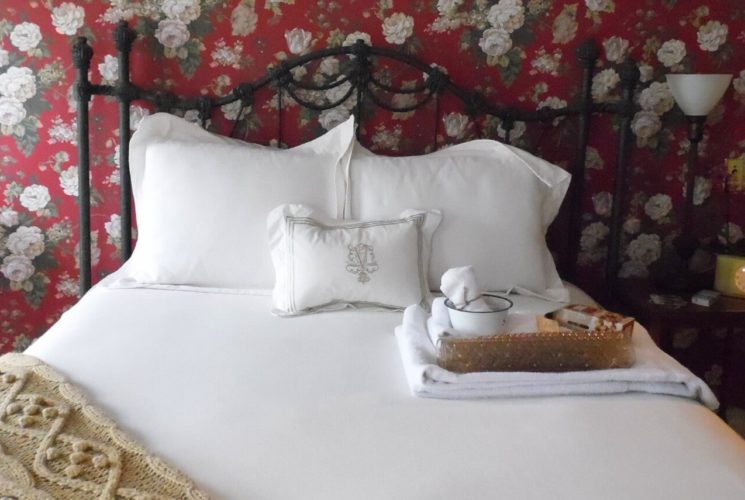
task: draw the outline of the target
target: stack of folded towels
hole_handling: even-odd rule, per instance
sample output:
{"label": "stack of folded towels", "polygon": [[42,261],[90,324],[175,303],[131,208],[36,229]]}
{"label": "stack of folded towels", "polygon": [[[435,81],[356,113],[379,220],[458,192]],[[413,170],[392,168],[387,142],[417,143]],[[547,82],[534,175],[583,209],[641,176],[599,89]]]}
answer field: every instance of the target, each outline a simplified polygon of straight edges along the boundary
{"label": "stack of folded towels", "polygon": [[[396,336],[408,383],[413,394],[421,397],[455,399],[469,399],[503,397],[609,394],[632,392],[641,392],[679,396],[698,400],[711,409],[718,408],[718,401],[710,389],[703,381],[658,348],[645,330],[637,324],[632,338],[637,360],[630,368],[554,373],[520,372],[476,372],[459,374],[441,368],[437,363],[437,340],[452,328],[443,297],[433,300],[431,316],[419,305],[409,306],[404,312],[402,325],[396,328]],[[481,293],[471,268],[454,268],[443,275],[441,290],[458,307],[468,306],[468,310],[487,306],[479,302]],[[535,331],[535,317],[512,314],[508,321],[508,331]]]}

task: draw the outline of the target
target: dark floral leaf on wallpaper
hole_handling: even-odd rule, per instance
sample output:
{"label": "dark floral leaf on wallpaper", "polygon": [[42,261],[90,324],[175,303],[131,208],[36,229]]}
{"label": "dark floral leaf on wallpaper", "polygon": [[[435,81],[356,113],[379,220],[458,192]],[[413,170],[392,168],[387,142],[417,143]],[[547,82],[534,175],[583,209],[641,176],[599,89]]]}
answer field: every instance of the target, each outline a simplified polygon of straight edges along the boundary
{"label": "dark floral leaf on wallpaper", "polygon": [[40,120],[35,116],[26,116],[16,129],[18,131],[14,134],[15,136],[17,145],[20,151],[27,157],[32,155],[39,141],[39,135],[38,131],[41,126]]}
{"label": "dark floral leaf on wallpaper", "polygon": [[501,68],[500,73],[503,83],[508,86],[512,86],[522,72],[522,66],[524,54],[522,50],[518,48],[514,48],[506,54],[507,61],[508,61],[507,65]]}

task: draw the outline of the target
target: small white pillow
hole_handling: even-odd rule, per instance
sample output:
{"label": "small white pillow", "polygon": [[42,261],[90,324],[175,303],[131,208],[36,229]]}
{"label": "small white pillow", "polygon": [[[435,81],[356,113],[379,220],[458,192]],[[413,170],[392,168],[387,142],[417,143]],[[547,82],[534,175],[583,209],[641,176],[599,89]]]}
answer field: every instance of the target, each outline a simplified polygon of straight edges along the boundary
{"label": "small white pillow", "polygon": [[289,316],[348,307],[374,307],[399,310],[413,304],[429,305],[430,295],[427,277],[432,236],[442,218],[438,211],[406,210],[397,219],[358,221],[317,219],[309,207],[294,204],[280,206],[271,212],[268,218],[269,243],[276,276],[276,280],[273,296],[274,313],[281,316]]}
{"label": "small white pillow", "polygon": [[519,149],[489,140],[478,140],[461,144],[422,156],[394,157],[378,156],[356,143],[347,175],[339,174],[337,180],[346,179],[345,217],[356,219],[386,218],[408,207],[437,207],[443,213],[443,222],[433,241],[429,283],[437,284],[445,270],[472,264],[479,282],[488,291],[513,290],[537,295],[555,301],[568,301],[568,293],[561,281],[545,241],[546,231],[556,215],[569,185],[570,175],[562,169]]}
{"label": "small white pillow", "polygon": [[[274,283],[266,231],[266,217],[273,208],[291,198],[330,213],[337,211],[336,175],[349,161],[354,130],[353,119],[348,120],[307,145],[286,150],[267,148],[231,140],[220,140],[175,117],[159,117],[150,121],[165,127],[150,127],[155,134],[148,142],[140,135],[138,154],[146,143],[144,154],[132,169],[139,235],[138,241],[128,265],[129,277],[145,285],[179,285],[239,289],[271,289]],[[149,129],[141,126],[138,133]]]}

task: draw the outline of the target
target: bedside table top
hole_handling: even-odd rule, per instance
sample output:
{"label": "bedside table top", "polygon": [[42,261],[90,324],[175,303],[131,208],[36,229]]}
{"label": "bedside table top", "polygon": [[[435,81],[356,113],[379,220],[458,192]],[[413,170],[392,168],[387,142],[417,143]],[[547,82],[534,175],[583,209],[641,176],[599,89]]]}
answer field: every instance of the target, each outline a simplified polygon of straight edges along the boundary
{"label": "bedside table top", "polygon": [[[675,323],[688,323],[692,326],[697,323],[712,326],[745,326],[745,299],[741,299],[722,295],[711,307],[700,306],[690,302],[691,294],[672,294],[656,290],[652,284],[642,280],[619,280],[619,300],[623,306],[631,309],[632,313],[640,316],[644,319],[669,320]],[[650,301],[650,294],[673,295],[681,297],[686,303],[680,307],[656,304]]]}

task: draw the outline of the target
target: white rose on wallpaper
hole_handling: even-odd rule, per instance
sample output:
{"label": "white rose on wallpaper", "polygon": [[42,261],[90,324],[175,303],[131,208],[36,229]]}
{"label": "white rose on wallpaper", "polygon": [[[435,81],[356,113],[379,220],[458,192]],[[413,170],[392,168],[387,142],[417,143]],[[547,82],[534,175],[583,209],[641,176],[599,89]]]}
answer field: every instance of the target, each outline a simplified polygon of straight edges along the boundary
{"label": "white rose on wallpaper", "polygon": [[500,28],[510,33],[523,26],[524,22],[524,8],[521,0],[501,0],[491,7],[487,15],[487,19],[491,26],[496,28]]}
{"label": "white rose on wallpaper", "polygon": [[648,266],[660,258],[662,251],[662,243],[660,237],[656,234],[640,234],[638,237],[630,242],[625,252],[629,256],[631,260],[636,261]]}
{"label": "white rose on wallpaper", "polygon": [[350,46],[355,44],[358,39],[363,41],[366,45],[372,45],[371,37],[368,33],[356,31],[347,35],[342,45],[345,46]]}
{"label": "white rose on wallpaper", "polygon": [[629,46],[629,41],[617,36],[613,36],[603,41],[603,47],[608,61],[618,63],[623,61],[627,54]]}
{"label": "white rose on wallpaper", "polygon": [[201,12],[199,0],[162,0],[161,11],[170,19],[177,19],[187,24],[197,19]]}
{"label": "white rose on wallpaper", "polygon": [[297,55],[303,53],[309,48],[312,41],[312,35],[311,33],[300,28],[293,28],[293,29],[285,32],[285,39],[290,53]]}
{"label": "white rose on wallpaper", "polygon": [[458,139],[463,137],[469,124],[469,117],[461,113],[454,112],[444,115],[442,118],[447,136]]}
{"label": "white rose on wallpaper", "polygon": [[190,38],[190,33],[186,25],[181,20],[175,19],[166,19],[160,21],[154,35],[159,42],[164,46],[168,48],[175,49],[185,44]]}
{"label": "white rose on wallpaper", "polygon": [[446,15],[454,13],[463,2],[463,0],[437,0],[437,9],[440,15]]}
{"label": "white rose on wallpaper", "polygon": [[0,225],[4,226],[9,227],[19,224],[19,219],[17,211],[10,208],[3,208],[0,212]]}
{"label": "white rose on wallpaper", "polygon": [[[242,102],[239,100],[223,105],[220,108],[224,115],[228,120],[236,120],[240,112],[242,106]],[[251,107],[247,107],[244,113],[250,112]]]}
{"label": "white rose on wallpaper", "polygon": [[243,3],[239,3],[231,12],[231,21],[232,35],[237,36],[246,36],[252,33],[256,30],[258,20],[258,16],[253,8]]}
{"label": "white rose on wallpaper", "polygon": [[27,257],[23,255],[8,255],[3,259],[2,266],[0,266],[0,271],[9,281],[19,283],[24,281],[31,277],[35,273],[35,268],[31,260]]}
{"label": "white rose on wallpaper", "polygon": [[640,82],[645,83],[650,81],[653,79],[654,71],[653,66],[646,64],[639,64],[640,78]]}
{"label": "white rose on wallpaper", "polygon": [[121,219],[120,215],[116,214],[112,214],[107,222],[105,222],[104,227],[107,234],[112,241],[117,242],[121,239]]}
{"label": "white rose on wallpaper", "polygon": [[578,26],[576,19],[576,4],[566,5],[560,14],[555,19],[552,27],[553,31],[553,43],[558,44],[565,44],[571,41],[575,38],[577,32]]}
{"label": "white rose on wallpaper", "polygon": [[726,41],[728,33],[728,26],[719,22],[720,21],[711,20],[699,28],[697,35],[699,46],[702,50],[712,52],[717,51]]}
{"label": "white rose on wallpaper", "polygon": [[42,39],[41,31],[37,24],[29,22],[22,22],[14,27],[10,34],[10,40],[11,44],[21,51],[26,52],[36,48]]}
{"label": "white rose on wallpaper", "polygon": [[547,53],[543,47],[536,53],[536,57],[531,62],[532,69],[530,74],[542,73],[543,74],[550,74],[556,76],[558,75],[558,70],[561,62],[562,52],[556,49],[553,53]]}
{"label": "white rose on wallpaper", "polygon": [[732,83],[733,87],[737,93],[741,95],[745,95],[745,70],[741,70],[737,78],[734,78]]}
{"label": "white rose on wallpaper", "polygon": [[143,119],[150,114],[149,110],[141,106],[137,105],[132,105],[130,108],[130,127],[132,130],[136,130]]}
{"label": "white rose on wallpaper", "polygon": [[51,200],[48,188],[42,185],[34,184],[25,188],[20,195],[19,200],[22,206],[30,211],[38,211],[44,209]]}
{"label": "white rose on wallpaper", "polygon": [[72,166],[60,172],[60,185],[66,195],[77,197],[78,195],[78,166]]}
{"label": "white rose on wallpaper", "polygon": [[26,116],[27,112],[22,103],[18,99],[11,97],[0,97],[0,125],[7,127],[13,127],[19,124]]}
{"label": "white rose on wallpaper", "polygon": [[674,107],[674,99],[667,83],[655,82],[641,92],[639,98],[639,104],[643,110],[653,112],[658,115],[662,115]]}
{"label": "white rose on wallpaper", "polygon": [[[394,94],[391,100],[394,108],[401,109],[409,108],[417,103],[417,99],[415,95],[411,94]],[[405,111],[394,112],[392,115],[392,119],[397,120],[406,120],[414,116],[415,110]]]}
{"label": "white rose on wallpaper", "polygon": [[373,149],[382,150],[397,151],[401,140],[403,131],[400,125],[398,125],[392,130],[386,128],[385,125],[382,124],[377,126],[372,138]]}
{"label": "white rose on wallpaper", "polygon": [[478,43],[483,52],[489,56],[498,57],[507,53],[512,47],[512,40],[508,32],[500,28],[491,28],[484,31],[481,38]]}
{"label": "white rose on wallpaper", "polygon": [[641,228],[641,220],[636,217],[628,217],[624,222],[622,226],[623,230],[627,233],[631,235],[637,234]]}
{"label": "white rose on wallpaper", "polygon": [[118,78],[118,67],[119,69],[118,59],[112,55],[108,54],[104,56],[104,61],[98,64],[98,70],[101,76],[105,82],[110,83],[114,83]]}
{"label": "white rose on wallpaper", "polygon": [[32,97],[36,94],[36,79],[31,69],[26,67],[22,67],[10,66],[6,72],[0,75],[0,94],[7,97],[11,97],[23,102]]}
{"label": "white rose on wallpaper", "polygon": [[656,113],[649,111],[640,111],[635,114],[630,127],[637,138],[637,142],[640,146],[646,144],[647,140],[655,136],[661,128],[661,121]]}
{"label": "white rose on wallpaper", "polygon": [[[339,103],[347,94],[351,89],[351,85],[349,82],[345,82],[329,89],[324,92],[324,96],[328,104],[333,103]],[[353,93],[341,104],[349,108],[351,108],[356,102],[356,97]]]}
{"label": "white rose on wallpaper", "polygon": [[409,37],[413,35],[414,18],[403,13],[398,12],[384,19],[382,26],[382,31],[386,41],[391,44],[400,45],[404,44]]}
{"label": "white rose on wallpaper", "polygon": [[730,222],[723,226],[719,233],[718,240],[723,244],[727,245],[727,236],[730,244],[736,244],[744,238],[745,236],[741,227],[737,224]]}
{"label": "white rose on wallpaper", "polygon": [[52,9],[52,22],[57,32],[64,35],[75,35],[80,28],[84,25],[85,12],[84,8],[69,2],[65,2]]}
{"label": "white rose on wallpaper", "polygon": [[680,40],[672,39],[663,43],[658,50],[657,53],[658,60],[666,67],[671,67],[681,62],[686,54],[686,50],[685,43]]}
{"label": "white rose on wallpaper", "polygon": [[40,228],[33,226],[19,226],[15,232],[9,235],[6,242],[6,247],[13,255],[23,255],[31,259],[35,258],[43,253],[45,249],[44,236]]}
{"label": "white rose on wallpaper", "polygon": [[649,271],[647,266],[642,263],[638,261],[631,260],[629,261],[625,261],[620,268],[618,276],[622,278],[645,278],[649,276]]}
{"label": "white rose on wallpaper", "polygon": [[595,12],[614,12],[615,8],[614,0],[585,0],[585,3],[588,9]]}
{"label": "white rose on wallpaper", "polygon": [[589,251],[597,247],[599,243],[607,237],[610,231],[607,225],[601,222],[593,222],[585,227],[582,231],[581,235],[580,246],[582,250]]}
{"label": "white rose on wallpaper", "polygon": [[7,50],[0,48],[0,67],[3,67],[8,65],[10,61],[9,54]]}
{"label": "white rose on wallpaper", "polygon": [[339,60],[335,57],[325,57],[319,65],[319,69],[320,73],[329,76],[339,75]]}
{"label": "white rose on wallpaper", "polygon": [[[510,142],[513,143],[523,136],[527,129],[526,123],[522,121],[515,122],[513,127],[510,131]],[[506,131],[501,122],[497,127],[497,133],[500,138],[504,140],[506,137]]]}
{"label": "white rose on wallpaper", "polygon": [[591,90],[592,95],[595,100],[600,101],[606,100],[610,91],[614,89],[620,82],[620,77],[614,69],[609,68],[603,70],[596,74],[593,78]]}
{"label": "white rose on wallpaper", "polygon": [[337,106],[337,107],[325,110],[319,115],[319,122],[324,129],[329,130],[349,119],[349,112],[344,106]]}
{"label": "white rose on wallpaper", "polygon": [[[564,109],[567,105],[567,101],[559,98],[555,96],[550,96],[540,101],[537,105],[537,109],[549,108],[552,109]],[[557,117],[552,122],[554,126],[557,126],[561,121],[563,117]]]}
{"label": "white rose on wallpaper", "polygon": [[695,179],[694,187],[693,200],[693,204],[697,206],[701,205],[710,197],[712,189],[712,181],[706,178],[697,176]]}
{"label": "white rose on wallpaper", "polygon": [[644,206],[644,211],[649,218],[656,222],[666,217],[673,207],[671,196],[664,194],[656,194],[648,199]]}
{"label": "white rose on wallpaper", "polygon": [[606,191],[595,193],[592,197],[593,206],[596,214],[602,217],[610,216],[611,212],[613,195]]}
{"label": "white rose on wallpaper", "polygon": [[589,169],[601,170],[604,166],[604,161],[596,147],[588,146],[587,151],[585,162],[585,168]]}
{"label": "white rose on wallpaper", "polygon": [[49,137],[48,144],[65,143],[76,144],[76,129],[74,123],[64,123],[60,117],[56,117],[52,122],[52,124],[49,128]]}

